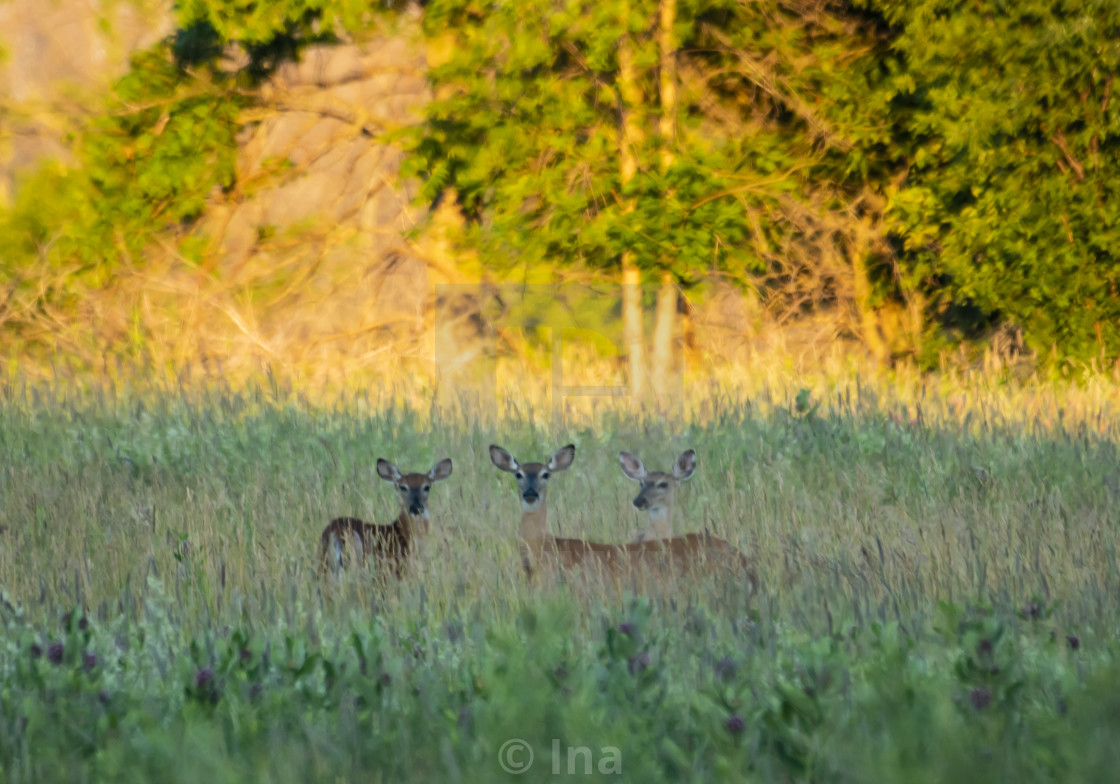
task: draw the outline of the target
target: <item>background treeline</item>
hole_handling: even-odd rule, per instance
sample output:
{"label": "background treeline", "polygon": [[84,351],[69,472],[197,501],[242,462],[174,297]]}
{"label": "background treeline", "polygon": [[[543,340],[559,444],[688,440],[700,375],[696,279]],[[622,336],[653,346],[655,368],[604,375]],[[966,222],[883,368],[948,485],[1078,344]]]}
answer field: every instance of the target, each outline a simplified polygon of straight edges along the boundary
{"label": "background treeline", "polygon": [[[946,0],[755,0],[434,0],[423,7],[434,95],[423,124],[387,134],[410,153],[405,173],[422,179],[421,202],[456,201],[468,223],[455,242],[495,275],[528,269],[539,283],[566,268],[586,269],[628,283],[659,283],[652,356],[672,333],[679,290],[701,297],[704,284],[721,277],[755,296],[776,323],[824,312],[884,364],[908,357],[929,368],[948,350],[994,343],[1003,353],[1033,356],[1051,371],[1110,370],[1120,354],[1119,114],[1112,93],[1120,59],[1120,4],[1106,0],[950,3]],[[49,164],[26,179],[0,224],[0,329],[24,346],[50,342],[52,322],[83,316],[83,297],[123,269],[143,266],[153,247],[170,248],[188,265],[209,266],[207,242],[190,231],[215,194],[236,190],[237,131],[251,121],[261,81],[306,44],[361,34],[402,9],[351,0],[286,0],[249,6],[239,0],[195,0],[176,5],[177,33],[136,57],[103,113],[86,121],[73,145],[76,165]],[[622,311],[629,346],[643,345],[637,287],[627,287]],[[641,351],[634,350],[632,372],[645,373]]]}

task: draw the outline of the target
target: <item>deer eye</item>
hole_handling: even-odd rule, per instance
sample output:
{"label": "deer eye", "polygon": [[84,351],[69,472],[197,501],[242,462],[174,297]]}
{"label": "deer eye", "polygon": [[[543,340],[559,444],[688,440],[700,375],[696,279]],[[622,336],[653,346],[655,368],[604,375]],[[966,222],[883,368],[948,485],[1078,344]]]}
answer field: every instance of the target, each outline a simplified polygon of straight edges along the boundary
{"label": "deer eye", "polygon": [[668,483],[664,481],[658,483],[657,487],[660,489],[667,489],[668,487]]}
{"label": "deer eye", "polygon": [[515,478],[519,480],[520,480],[524,479],[524,475],[522,472],[518,471],[515,474]]}
{"label": "deer eye", "polygon": [[428,493],[430,489],[430,485],[424,485],[422,489],[423,489],[423,492]]}
{"label": "deer eye", "polygon": [[549,473],[546,471],[541,473],[541,479],[546,480],[549,478]]}
{"label": "deer eye", "polygon": [[401,492],[408,492],[408,488],[406,484],[401,484],[397,486]]}

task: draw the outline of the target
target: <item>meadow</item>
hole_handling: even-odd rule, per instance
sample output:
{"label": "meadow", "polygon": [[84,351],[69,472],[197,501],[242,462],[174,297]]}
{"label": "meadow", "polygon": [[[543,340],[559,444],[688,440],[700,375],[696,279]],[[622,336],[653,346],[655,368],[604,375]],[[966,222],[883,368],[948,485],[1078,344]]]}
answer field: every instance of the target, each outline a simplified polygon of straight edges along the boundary
{"label": "meadow", "polygon": [[[1115,392],[1108,388],[1028,390],[1010,383],[876,384],[854,377],[779,384],[763,376],[738,384],[715,378],[689,385],[688,402],[666,416],[609,408],[555,412],[512,394],[487,403],[448,393],[438,404],[374,387],[314,400],[274,383],[234,389],[218,384],[68,392],[63,384],[5,384],[0,399],[0,779],[7,781],[305,782],[310,781],[681,781],[874,782],[1107,781],[1120,764],[1120,654]],[[567,580],[531,584],[522,573],[516,541],[519,510],[512,478],[493,468],[485,448],[498,442],[523,460],[544,460],[566,442],[577,446],[575,463],[549,485],[549,515],[555,534],[621,543],[643,524],[616,455],[626,448],[663,471],[687,447],[698,451],[698,470],[677,494],[676,532],[710,529],[756,560],[763,587],[751,597],[732,579],[709,579],[650,594],[600,591]],[[358,569],[324,581],[316,575],[319,533],[330,518],[347,514],[386,524],[397,513],[396,497],[373,469],[378,456],[416,472],[450,456],[454,474],[431,490],[432,532],[399,584]]]}

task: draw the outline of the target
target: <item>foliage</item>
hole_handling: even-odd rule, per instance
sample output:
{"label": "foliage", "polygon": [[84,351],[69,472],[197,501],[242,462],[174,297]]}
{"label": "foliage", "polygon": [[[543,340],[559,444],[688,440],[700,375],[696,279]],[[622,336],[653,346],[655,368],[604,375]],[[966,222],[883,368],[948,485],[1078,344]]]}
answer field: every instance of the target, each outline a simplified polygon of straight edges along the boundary
{"label": "foliage", "polygon": [[[8,612],[9,639],[3,653],[4,728],[0,730],[0,760],[11,782],[88,774],[101,778],[161,776],[176,782],[206,774],[224,782],[255,778],[295,781],[312,778],[425,780],[442,776],[503,777],[502,762],[524,764],[526,757],[500,756],[506,742],[521,741],[533,750],[534,781],[548,775],[637,776],[650,781],[728,779],[773,781],[853,781],[899,776],[920,780],[987,781],[973,767],[1025,781],[1049,781],[1077,774],[1078,780],[1105,781],[1114,758],[1091,738],[1116,726],[1107,709],[1118,673],[1109,655],[1080,655],[1025,624],[1016,628],[1003,660],[1025,673],[1015,700],[963,683],[939,662],[965,649],[958,641],[921,648],[893,623],[810,641],[788,635],[769,622],[751,638],[722,629],[715,640],[694,634],[665,608],[638,601],[600,615],[600,630],[579,632],[570,601],[540,601],[507,621],[493,615],[465,635],[458,620],[424,627],[422,639],[377,620],[354,620],[314,641],[299,629],[205,629],[188,636],[158,609],[162,590],[155,580],[148,585],[150,618],[133,628],[68,614],[61,629],[29,623]],[[1076,660],[1098,692],[1072,674]],[[767,644],[777,651],[775,662],[763,654]]]}
{"label": "foliage", "polygon": [[76,166],[48,164],[22,185],[17,202],[0,225],[0,237],[8,252],[0,263],[0,274],[15,286],[14,297],[32,308],[55,307],[70,311],[81,281],[94,287],[105,283],[125,264],[142,264],[146,245],[161,232],[200,216],[213,189],[232,185],[237,114],[244,101],[230,79],[204,64],[197,70],[176,62],[170,42],[134,56],[130,73],[117,84],[110,107],[83,130],[75,145]]}
{"label": "foliage", "polygon": [[[796,305],[851,302],[864,313],[898,299],[924,311],[929,327],[922,362],[932,365],[943,347],[984,337],[994,325],[1025,339],[1025,349],[1059,359],[1114,361],[1120,351],[1116,264],[1120,226],[1107,205],[1116,201],[1110,170],[1117,164],[1116,102],[1111,97],[1120,10],[1103,0],[1053,4],[854,3],[862,17],[843,4],[682,2],[676,28],[681,91],[669,169],[658,165],[666,143],[653,129],[660,111],[655,80],[661,66],[653,37],[657,3],[482,4],[448,0],[431,4],[426,21],[430,32],[453,31],[456,44],[448,62],[432,72],[445,95],[431,107],[423,137],[414,144],[416,171],[427,177],[426,198],[453,188],[474,224],[466,240],[503,264],[532,268],[584,259],[610,269],[628,249],[645,268],[670,269],[685,282],[713,268]],[[628,184],[619,173],[620,132],[627,112],[639,115],[639,175]],[[622,93],[619,52],[630,43],[640,70],[642,102],[629,105]],[[879,231],[895,242],[893,249],[878,246]]]}
{"label": "foliage", "polygon": [[[464,245],[479,252],[484,269],[549,282],[560,267],[615,271],[627,252],[655,280],[664,271],[686,286],[713,274],[759,290],[768,306],[786,316],[826,310],[837,313],[837,329],[862,339],[879,359],[917,353],[928,368],[945,348],[998,337],[1001,350],[1025,350],[1064,363],[1112,364],[1120,354],[1120,315],[1115,258],[1120,248],[1116,185],[1108,175],[1120,162],[1113,75],[1120,69],[1120,9],[1106,0],[1026,3],[860,0],[830,2],[705,0],[520,3],[436,0],[425,7],[425,30],[451,44],[431,72],[436,95],[423,126],[397,136],[413,153],[404,170],[424,178],[423,201],[454,193],[469,219]],[[260,80],[306,45],[366,29],[396,1],[373,5],[357,0],[192,0],[175,5],[176,34],[133,59],[131,71],[71,141],[71,164],[47,164],[20,184],[15,206],[0,216],[0,325],[17,341],[54,350],[59,324],[92,317],[92,294],[146,264],[155,248],[211,270],[196,224],[215,195],[237,190],[235,163],[238,126]],[[675,70],[676,97],[663,93],[661,79]],[[660,13],[670,5],[676,13],[669,29]]]}
{"label": "foliage", "polygon": [[[177,38],[195,51],[218,50],[231,45],[239,47],[249,59],[248,70],[255,76],[261,76],[283,61],[297,58],[300,47],[312,42],[335,40],[338,32],[362,30],[370,27],[377,5],[364,0],[283,0],[279,2],[247,2],[243,0],[186,0],[176,4]],[[401,4],[393,0],[384,0],[380,5],[386,10]]]}
{"label": "foliage", "polygon": [[325,0],[259,4],[219,0],[196,0],[176,6],[178,30],[166,39],[132,57],[129,72],[115,84],[102,112],[88,119],[71,140],[72,165],[48,161],[21,183],[15,205],[0,217],[0,242],[6,250],[0,261],[0,289],[6,290],[0,309],[0,324],[29,341],[42,337],[40,330],[53,322],[86,317],[81,311],[91,294],[120,276],[144,267],[147,255],[161,243],[191,263],[200,264],[203,244],[187,236],[216,193],[235,188],[237,139],[242,109],[255,101],[255,86],[281,62],[297,57],[301,47],[310,43],[335,40],[340,26],[367,27],[376,9],[355,0]]}
{"label": "foliage", "polygon": [[342,30],[357,30],[368,26],[377,7],[388,10],[395,9],[403,5],[399,0],[382,0],[374,5],[364,0],[284,0],[280,2],[258,3],[241,0],[186,0],[177,4],[177,19],[181,29],[190,29],[193,25],[206,22],[222,41],[256,45],[266,44],[284,37],[310,38],[316,35]]}
{"label": "foliage", "polygon": [[[906,182],[891,193],[887,216],[909,274],[923,281],[936,315],[965,335],[994,322],[1021,331],[1027,349],[1061,359],[1115,361],[1120,354],[1120,278],[1115,260],[1120,252],[1120,193],[1113,173],[1120,164],[1120,109],[1113,95],[1115,74],[1120,70],[1120,6],[1106,0],[962,4],[931,0],[905,4],[872,0],[866,2],[892,25],[891,73],[878,105],[886,107],[882,117],[896,128],[891,142],[908,163]],[[971,312],[971,323],[959,318]]]}
{"label": "foliage", "polygon": [[[426,126],[411,138],[412,170],[426,179],[422,197],[431,200],[452,188],[472,225],[468,238],[499,269],[582,262],[601,269],[616,269],[625,250],[646,270],[669,270],[684,283],[715,269],[745,285],[751,273],[764,273],[801,228],[782,225],[781,215],[790,202],[809,205],[820,190],[810,176],[823,163],[819,142],[833,155],[840,141],[826,123],[831,72],[862,45],[858,25],[824,13],[814,21],[781,3],[685,2],[678,3],[672,60],[680,75],[679,97],[671,104],[658,97],[658,70],[667,67],[658,51],[656,2],[483,3],[445,0],[427,6],[425,29],[455,38],[448,61],[432,70],[432,79],[444,95],[428,107]],[[620,51],[632,47],[639,101],[627,95]],[[637,173],[631,181],[621,169],[626,147],[637,157]],[[656,129],[666,117],[675,131],[670,139]],[[821,99],[810,109],[809,94]]]}
{"label": "foliage", "polygon": [[[1117,435],[1028,432],[1019,420],[965,434],[945,421],[903,428],[873,405],[828,403],[811,415],[711,396],[716,415],[680,429],[606,417],[597,428],[535,427],[518,414],[483,427],[477,409],[425,423],[429,410],[350,404],[312,410],[272,389],[70,399],[51,388],[0,402],[0,680],[0,769],[5,780],[505,780],[498,754],[505,742],[520,738],[534,750],[531,780],[554,779],[553,770],[614,780],[615,749],[623,776],[644,781],[1109,781],[1118,761],[1115,747],[1099,742],[1117,728],[1117,590],[1114,465]],[[521,577],[515,538],[517,505],[507,478],[478,458],[479,445],[499,440],[520,455],[541,455],[563,439],[577,442],[577,461],[550,489],[551,521],[571,535],[618,540],[632,491],[616,467],[622,445],[663,466],[685,444],[698,448],[700,467],[677,503],[678,527],[710,527],[759,558],[767,587],[749,602],[734,582],[682,586],[668,595],[629,596],[572,584],[531,587]],[[433,536],[404,584],[379,587],[367,571],[323,583],[314,574],[314,545],[325,519],[342,512],[387,519],[393,494],[373,473],[375,457],[386,456],[408,471],[448,454],[456,462],[451,484],[433,493]],[[986,465],[995,481],[977,486],[968,468]]]}

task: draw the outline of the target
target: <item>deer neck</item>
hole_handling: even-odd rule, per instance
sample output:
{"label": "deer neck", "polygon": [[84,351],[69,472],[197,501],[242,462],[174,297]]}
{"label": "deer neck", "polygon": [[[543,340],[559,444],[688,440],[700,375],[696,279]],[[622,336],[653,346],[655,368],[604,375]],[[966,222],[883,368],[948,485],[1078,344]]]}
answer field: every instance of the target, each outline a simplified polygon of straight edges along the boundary
{"label": "deer neck", "polygon": [[650,509],[648,513],[648,519],[643,538],[648,539],[666,539],[672,537],[672,518],[673,514],[672,501],[668,498],[666,503]]}
{"label": "deer neck", "polygon": [[534,545],[538,545],[550,539],[547,517],[547,507],[546,509],[543,496],[537,503],[531,506],[522,502],[522,515],[519,534],[522,541]]}

